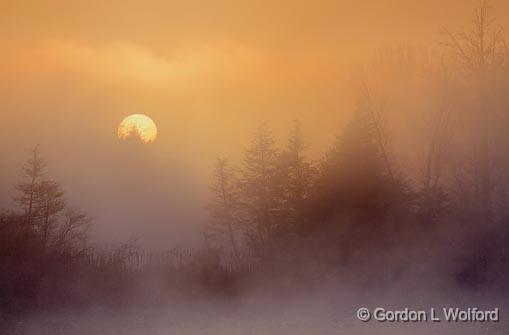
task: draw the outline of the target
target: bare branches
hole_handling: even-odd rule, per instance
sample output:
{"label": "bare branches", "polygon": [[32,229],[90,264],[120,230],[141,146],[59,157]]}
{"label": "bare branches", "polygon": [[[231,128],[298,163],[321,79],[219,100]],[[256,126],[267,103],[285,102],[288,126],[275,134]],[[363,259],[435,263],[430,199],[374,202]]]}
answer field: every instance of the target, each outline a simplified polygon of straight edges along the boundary
{"label": "bare branches", "polygon": [[365,78],[362,79],[360,90],[360,97],[365,111],[368,115],[377,145],[379,149],[384,162],[385,169],[391,180],[394,180],[393,166],[389,157],[388,148],[388,141],[386,131],[386,120],[381,106],[376,104]]}
{"label": "bare branches", "polygon": [[463,32],[453,32],[446,28],[443,29],[447,39],[442,43],[453,57],[462,65],[466,72],[474,76],[477,81],[482,81],[487,72],[501,63],[503,59],[502,55],[507,54],[507,43],[503,29],[499,27],[495,26],[496,19],[490,13],[490,9],[484,1],[474,12],[471,27],[467,30]]}
{"label": "bare branches", "polygon": [[436,113],[431,113],[433,116],[428,147],[423,165],[421,170],[423,187],[426,190],[436,190],[439,186],[442,178],[442,174],[450,147],[452,135],[451,124],[451,120],[453,108],[451,100],[450,78],[445,71],[441,79],[441,83],[437,90],[438,94],[438,98],[435,104]]}
{"label": "bare branches", "polygon": [[477,107],[472,109],[473,123],[472,128],[474,139],[472,157],[472,165],[474,188],[478,204],[486,219],[492,218],[492,199],[496,181],[491,165],[492,157],[492,146],[494,119],[497,111],[491,108],[493,83],[497,77],[497,71],[507,60],[507,44],[505,35],[501,28],[495,25],[495,19],[491,14],[486,2],[482,2],[478,8],[474,11],[470,27],[463,32],[455,33],[445,30],[447,37],[445,44],[449,53],[458,63],[473,84]]}
{"label": "bare branches", "polygon": [[87,238],[89,229],[91,228],[92,223],[92,219],[84,213],[78,209],[68,208],[65,212],[63,221],[56,231],[55,242],[55,248],[60,249],[66,247],[66,249],[72,249],[84,244]]}

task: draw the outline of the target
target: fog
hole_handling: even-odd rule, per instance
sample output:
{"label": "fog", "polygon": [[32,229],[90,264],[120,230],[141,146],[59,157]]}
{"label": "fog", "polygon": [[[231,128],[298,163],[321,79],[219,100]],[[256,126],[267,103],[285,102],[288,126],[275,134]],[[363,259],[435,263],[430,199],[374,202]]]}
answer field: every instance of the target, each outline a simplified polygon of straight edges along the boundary
{"label": "fog", "polygon": [[[367,1],[317,2],[128,2],[5,2],[1,14],[0,110],[3,126],[0,139],[0,333],[30,335],[87,334],[507,334],[509,271],[509,112],[509,58],[507,28],[509,4],[505,2],[433,1],[420,4],[386,0],[375,3]],[[357,312],[360,307],[385,310],[459,308],[498,309],[500,320],[483,322],[423,322],[360,320]],[[135,131],[126,139],[117,138],[117,128],[124,116],[142,113],[153,119],[159,132],[154,143],[144,143]]]}
{"label": "fog", "polygon": [[[201,229],[205,216],[201,207],[206,198],[213,164],[217,156],[230,155],[239,159],[258,123],[267,122],[280,142],[285,141],[294,118],[302,121],[312,157],[319,158],[345,123],[355,104],[356,81],[366,64],[371,64],[375,53],[406,44],[419,52],[440,52],[441,28],[460,29],[467,25],[476,2],[453,1],[416,4],[403,1],[294,3],[233,3],[225,2],[119,3],[114,1],[101,4],[54,2],[49,6],[30,1],[18,2],[7,1],[1,15],[3,44],[0,68],[0,96],[2,120],[6,126],[0,136],[0,151],[3,157],[0,167],[0,208],[11,207],[11,186],[19,177],[19,168],[31,148],[39,143],[48,162],[48,175],[61,181],[69,197],[97,218],[96,235],[102,240],[133,234],[144,238],[148,243],[165,244],[151,235],[179,235],[174,241],[195,240],[183,231]],[[141,150],[123,148],[114,135],[122,117],[133,113],[145,113],[155,120],[159,129],[158,142]],[[147,195],[132,196],[119,192],[115,184],[129,179],[141,194],[156,180],[160,181],[150,199],[164,199],[164,206],[139,200]],[[499,22],[507,20],[507,3],[493,0]],[[406,83],[387,82],[388,77],[370,73],[370,77],[379,77],[385,89],[397,90]],[[108,194],[109,206],[95,195]],[[110,179],[111,174],[125,176],[123,181]],[[407,122],[403,117],[397,116],[396,121]]]}
{"label": "fog", "polygon": [[[270,335],[317,334],[416,334],[445,334],[450,335],[491,334],[505,334],[507,330],[507,298],[491,293],[473,294],[455,293],[449,288],[444,296],[444,288],[415,285],[414,277],[411,282],[399,282],[384,289],[360,287],[352,283],[339,282],[336,278],[317,287],[308,287],[297,293],[283,292],[279,289],[268,290],[265,284],[263,289],[255,288],[235,298],[220,298],[216,297],[184,299],[172,296],[162,297],[159,290],[152,298],[147,298],[154,287],[146,286],[143,292],[144,300],[116,307],[100,306],[79,310],[60,310],[37,313],[7,325],[4,329],[13,334],[39,335],[61,334],[78,335],[97,334],[188,334],[266,334]],[[361,322],[354,316],[359,307],[375,308],[382,307],[387,310],[410,309],[427,311],[432,307],[441,313],[442,308],[453,307],[467,308],[471,306],[490,309],[494,306],[501,308],[501,322],[492,323],[472,322],[385,322]]]}

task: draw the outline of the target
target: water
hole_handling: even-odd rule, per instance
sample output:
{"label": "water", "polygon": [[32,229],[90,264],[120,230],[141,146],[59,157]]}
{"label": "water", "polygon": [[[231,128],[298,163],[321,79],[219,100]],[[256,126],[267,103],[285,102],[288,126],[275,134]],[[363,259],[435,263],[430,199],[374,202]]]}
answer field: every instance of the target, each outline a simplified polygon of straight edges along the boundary
{"label": "water", "polygon": [[[322,295],[318,297],[293,299],[284,298],[217,299],[169,302],[164,305],[149,305],[143,306],[135,304],[114,308],[97,307],[82,311],[72,311],[48,312],[24,317],[10,324],[7,335],[139,335],[195,335],[199,334],[216,335],[311,335],[320,334],[343,335],[368,335],[379,334],[384,335],[423,334],[472,335],[476,334],[498,335],[507,334],[506,322],[486,324],[476,323],[399,323],[361,322],[355,318],[356,306],[348,301],[338,301],[334,295]],[[500,317],[505,318],[507,314],[502,313]]]}

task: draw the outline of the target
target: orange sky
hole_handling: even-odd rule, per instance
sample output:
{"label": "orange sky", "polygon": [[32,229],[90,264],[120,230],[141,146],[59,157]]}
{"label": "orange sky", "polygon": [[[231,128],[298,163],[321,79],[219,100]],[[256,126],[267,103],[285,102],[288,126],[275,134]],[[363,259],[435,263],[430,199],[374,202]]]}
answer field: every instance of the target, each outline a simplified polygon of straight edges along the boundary
{"label": "orange sky", "polygon": [[[410,45],[423,50],[436,50],[440,27],[462,28],[478,1],[274,1],[3,1],[0,13],[0,111],[4,127],[0,135],[0,150],[3,158],[0,162],[0,207],[8,206],[20,165],[30,147],[39,143],[48,161],[48,174],[62,182],[70,199],[97,217],[99,232],[124,224],[135,232],[142,219],[156,231],[161,227],[179,227],[183,222],[199,221],[205,187],[215,157],[231,153],[235,159],[249,142],[252,131],[261,120],[267,122],[280,140],[284,140],[293,119],[301,119],[312,152],[319,153],[331,142],[351,108],[356,76],[374,53],[389,46]],[[150,146],[128,148],[116,139],[116,127],[122,118],[132,113],[143,113],[152,117],[160,130],[158,140]],[[500,22],[508,22],[509,5],[506,1],[490,1]],[[135,188],[137,196],[125,195]]]}

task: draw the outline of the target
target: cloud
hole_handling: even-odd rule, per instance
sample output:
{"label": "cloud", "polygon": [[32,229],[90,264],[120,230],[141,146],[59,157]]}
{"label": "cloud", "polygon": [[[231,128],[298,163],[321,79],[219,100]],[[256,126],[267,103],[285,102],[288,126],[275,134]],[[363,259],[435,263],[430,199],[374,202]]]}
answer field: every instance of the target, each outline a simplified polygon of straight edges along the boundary
{"label": "cloud", "polygon": [[255,50],[239,44],[228,42],[211,45],[201,45],[175,50],[170,54],[158,52],[146,46],[127,42],[117,42],[99,46],[62,40],[55,40],[49,42],[43,51],[53,66],[91,79],[124,83],[128,82],[134,85],[159,85],[196,83],[196,80],[212,80],[219,81],[224,77],[240,77],[244,72],[249,71],[261,62],[261,55]]}

